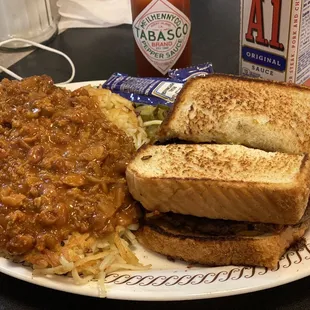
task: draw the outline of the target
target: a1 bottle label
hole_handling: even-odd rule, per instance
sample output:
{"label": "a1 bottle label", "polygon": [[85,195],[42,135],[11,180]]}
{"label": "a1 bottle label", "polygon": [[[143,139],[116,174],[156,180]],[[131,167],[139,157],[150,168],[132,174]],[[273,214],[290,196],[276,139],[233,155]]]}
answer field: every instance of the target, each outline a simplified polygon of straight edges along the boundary
{"label": "a1 bottle label", "polygon": [[133,23],[133,31],[136,42],[141,52],[152,65],[160,72],[164,75],[173,67],[181,55],[188,41],[191,28],[191,24],[189,19],[186,15],[167,0],[152,0],[136,18]]}

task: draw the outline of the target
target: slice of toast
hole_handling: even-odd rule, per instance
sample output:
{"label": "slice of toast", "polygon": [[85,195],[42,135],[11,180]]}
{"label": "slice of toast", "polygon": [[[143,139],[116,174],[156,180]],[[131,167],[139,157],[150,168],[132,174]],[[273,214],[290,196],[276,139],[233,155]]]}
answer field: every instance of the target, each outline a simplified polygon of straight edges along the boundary
{"label": "slice of toast", "polygon": [[310,88],[289,84],[225,75],[216,75],[216,74],[189,80],[178,96],[173,108],[161,127],[158,134],[160,141],[175,139],[194,142],[211,142],[227,144],[239,144],[269,151],[277,151],[296,154],[310,152]]}
{"label": "slice of toast", "polygon": [[[147,248],[158,253],[165,255],[171,258],[180,259],[190,263],[197,263],[210,266],[233,265],[258,266],[266,267],[271,269],[276,268],[280,258],[291,245],[299,241],[304,235],[309,226],[309,220],[293,226],[278,226],[269,224],[264,227],[253,227],[249,229],[246,223],[233,222],[223,223],[226,221],[210,220],[206,223],[198,224],[204,228],[205,232],[200,232],[187,228],[187,224],[175,225],[175,219],[168,221],[162,217],[156,220],[147,220],[144,224],[136,233],[137,238],[140,243]],[[213,227],[217,227],[216,232],[213,231]],[[182,216],[187,219],[190,216]]]}
{"label": "slice of toast", "polygon": [[139,201],[148,211],[171,212],[215,219],[283,224],[295,224],[299,222],[303,215],[307,206],[310,192],[310,162],[307,155],[296,155],[273,152],[268,152],[237,145],[172,144],[164,146],[150,145],[141,149],[133,160],[127,167],[126,174],[129,190],[134,198]]}

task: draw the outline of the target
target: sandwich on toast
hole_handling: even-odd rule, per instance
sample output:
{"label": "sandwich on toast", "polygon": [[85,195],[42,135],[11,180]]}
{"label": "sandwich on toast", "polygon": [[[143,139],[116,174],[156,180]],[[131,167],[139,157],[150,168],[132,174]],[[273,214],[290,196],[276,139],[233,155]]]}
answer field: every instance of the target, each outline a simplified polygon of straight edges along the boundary
{"label": "sandwich on toast", "polygon": [[180,92],[170,113],[159,129],[159,138],[157,144],[143,147],[127,167],[126,176],[129,190],[134,198],[139,201],[146,210],[143,222],[136,234],[140,243],[153,251],[189,262],[213,266],[224,265],[246,265],[276,268],[280,258],[291,245],[299,241],[304,235],[309,226],[310,164],[308,156],[310,149],[310,89],[299,86],[221,75],[210,75],[189,80]]}
{"label": "sandwich on toast", "polygon": [[267,152],[236,145],[170,144],[172,145],[150,145],[140,150],[132,162],[127,167],[126,176],[129,189],[133,197],[141,203],[147,211],[143,224],[137,232],[137,237],[140,243],[152,250],[170,257],[211,266],[220,265],[248,265],[275,268],[280,258],[288,248],[302,237],[309,226],[309,219],[305,212],[308,204],[310,184],[310,162],[307,155],[296,155],[273,152]]}

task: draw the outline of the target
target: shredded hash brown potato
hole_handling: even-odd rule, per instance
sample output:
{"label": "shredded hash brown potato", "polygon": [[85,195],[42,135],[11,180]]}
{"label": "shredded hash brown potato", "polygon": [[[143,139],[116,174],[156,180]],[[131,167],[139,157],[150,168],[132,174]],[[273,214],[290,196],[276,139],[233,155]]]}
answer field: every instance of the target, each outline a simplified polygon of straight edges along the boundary
{"label": "shredded hash brown potato", "polygon": [[49,268],[39,268],[35,265],[33,275],[63,275],[72,276],[76,285],[83,285],[92,280],[97,280],[99,293],[100,297],[106,297],[105,285],[104,284],[106,275],[113,272],[123,270],[145,270],[150,268],[150,266],[145,266],[139,263],[138,259],[133,252],[132,249],[137,242],[133,233],[128,229],[118,226],[115,232],[109,235],[105,238],[97,239],[92,237],[88,234],[73,233],[72,235],[59,250],[59,259],[60,265]]}
{"label": "shredded hash brown potato", "polygon": [[87,90],[89,94],[97,99],[100,107],[110,121],[118,127],[126,132],[128,136],[132,137],[134,141],[136,149],[149,142],[148,136],[145,130],[145,126],[141,117],[137,116],[134,108],[132,102],[124,98],[117,94],[111,92],[110,90],[101,88],[97,88],[90,86],[82,87]]}

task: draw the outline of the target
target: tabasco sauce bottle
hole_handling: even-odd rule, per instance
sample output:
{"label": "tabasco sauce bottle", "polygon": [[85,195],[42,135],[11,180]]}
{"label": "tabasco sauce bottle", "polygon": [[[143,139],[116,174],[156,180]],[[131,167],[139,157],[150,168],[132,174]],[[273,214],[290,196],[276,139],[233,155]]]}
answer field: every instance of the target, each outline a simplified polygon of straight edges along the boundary
{"label": "tabasco sauce bottle", "polygon": [[135,40],[136,59],[137,67],[137,72],[139,76],[165,76],[170,68],[183,68],[191,65],[191,32],[190,9],[190,0],[131,0],[133,20],[133,32]]}

